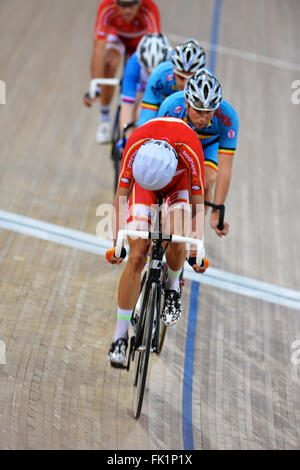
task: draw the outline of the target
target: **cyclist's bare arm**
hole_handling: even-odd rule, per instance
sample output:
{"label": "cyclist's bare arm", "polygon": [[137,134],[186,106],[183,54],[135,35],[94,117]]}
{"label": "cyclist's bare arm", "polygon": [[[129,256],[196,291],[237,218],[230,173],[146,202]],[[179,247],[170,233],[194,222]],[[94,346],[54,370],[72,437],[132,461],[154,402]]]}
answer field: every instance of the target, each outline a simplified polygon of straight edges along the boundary
{"label": "cyclist's bare arm", "polygon": [[[114,209],[113,214],[113,221],[112,221],[114,241],[114,248],[116,245],[116,241],[119,230],[125,229],[126,225],[127,206],[128,200],[132,189],[124,188],[118,188],[114,199],[113,206]],[[111,260],[112,264],[119,264],[124,260],[121,258],[117,258],[113,256]]]}
{"label": "cyclist's bare arm", "polygon": [[[120,114],[120,132],[122,136],[124,127],[128,124],[136,121],[136,103],[132,103],[122,102]],[[128,138],[134,130],[134,128],[130,128],[126,133],[126,138]]]}
{"label": "cyclist's bare arm", "polygon": [[[92,79],[96,78],[104,76],[103,75],[104,69],[103,65],[106,40],[101,40],[95,39],[94,41],[93,48],[91,64],[91,75]],[[89,95],[87,93],[84,97],[84,103],[87,107],[91,107],[92,106],[92,102],[96,100],[96,98],[91,99]]]}
{"label": "cyclist's bare arm", "polygon": [[113,248],[106,251],[106,258],[109,263],[114,264],[121,264],[124,258],[122,257],[117,258],[115,255],[116,240],[118,235],[119,230],[125,229],[126,225],[127,205],[131,190],[126,188],[118,188],[114,199],[113,206],[113,218],[112,222],[113,232]]}
{"label": "cyclist's bare arm", "polygon": [[203,239],[204,235],[204,222],[205,218],[204,217],[205,212],[204,205],[204,196],[202,195],[191,195],[191,199],[192,219],[192,232],[194,237],[198,239]]}
{"label": "cyclist's bare arm", "polygon": [[[224,204],[227,196],[230,184],[231,178],[233,159],[233,155],[221,155],[221,153],[218,157],[219,170],[217,175],[215,191],[214,200],[214,204]],[[215,230],[218,236],[221,237],[227,234],[229,229],[229,226],[227,222],[224,222],[224,226],[222,230],[217,229],[219,218],[219,212],[213,210],[211,216],[210,223],[211,227]]]}
{"label": "cyclist's bare arm", "polygon": [[[192,217],[192,237],[200,240],[204,240],[204,222],[205,218],[204,216],[205,212],[204,205],[204,195],[191,195]],[[208,266],[199,266],[196,264],[192,266],[195,272],[200,273],[204,273]],[[195,256],[196,250],[191,247],[190,256]]]}
{"label": "cyclist's bare arm", "polygon": [[102,77],[103,75],[104,68],[103,63],[105,51],[106,44],[106,40],[104,40],[94,39],[92,56],[91,67],[91,77],[93,78]]}

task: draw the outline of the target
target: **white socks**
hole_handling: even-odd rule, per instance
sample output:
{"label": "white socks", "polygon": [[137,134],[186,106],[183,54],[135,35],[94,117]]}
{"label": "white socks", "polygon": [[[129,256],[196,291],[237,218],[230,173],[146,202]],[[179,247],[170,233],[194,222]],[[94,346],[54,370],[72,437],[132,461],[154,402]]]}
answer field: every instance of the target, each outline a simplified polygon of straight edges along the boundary
{"label": "white socks", "polygon": [[132,309],[128,310],[125,310],[118,307],[117,320],[117,329],[115,334],[114,341],[115,341],[120,338],[125,338],[127,341],[128,337],[128,330],[133,310]]}
{"label": "white socks", "polygon": [[165,288],[167,290],[174,290],[177,292],[179,292],[180,288],[180,282],[179,284],[180,276],[182,269],[178,270],[180,271],[172,271],[168,265],[168,277]]}
{"label": "white socks", "polygon": [[100,109],[100,122],[106,122],[110,121],[109,106],[101,106]]}

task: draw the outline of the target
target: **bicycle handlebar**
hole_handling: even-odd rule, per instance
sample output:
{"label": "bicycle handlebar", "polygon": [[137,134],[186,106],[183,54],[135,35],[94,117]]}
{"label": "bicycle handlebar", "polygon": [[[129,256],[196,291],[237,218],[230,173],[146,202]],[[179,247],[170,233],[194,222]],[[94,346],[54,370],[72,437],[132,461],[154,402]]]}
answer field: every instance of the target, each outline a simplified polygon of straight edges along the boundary
{"label": "bicycle handlebar", "polygon": [[120,85],[121,82],[120,79],[116,78],[95,78],[90,81],[90,85],[89,92],[90,99],[94,99],[96,96],[97,86],[100,85],[116,86]]}
{"label": "bicycle handlebar", "polygon": [[196,264],[200,266],[205,255],[204,243],[203,240],[198,240],[190,237],[186,237],[177,235],[168,235],[158,232],[135,231],[133,230],[120,230],[118,234],[116,247],[115,252],[115,256],[119,259],[123,245],[123,240],[129,236],[139,238],[145,239],[160,240],[170,241],[178,243],[186,243],[190,244],[197,245],[197,249]]}
{"label": "bicycle handlebar", "polygon": [[218,227],[217,225],[218,230],[223,230],[224,226],[224,225],[225,205],[223,204],[218,205],[207,201],[205,201],[205,205],[206,205],[215,209],[219,210],[219,220]]}

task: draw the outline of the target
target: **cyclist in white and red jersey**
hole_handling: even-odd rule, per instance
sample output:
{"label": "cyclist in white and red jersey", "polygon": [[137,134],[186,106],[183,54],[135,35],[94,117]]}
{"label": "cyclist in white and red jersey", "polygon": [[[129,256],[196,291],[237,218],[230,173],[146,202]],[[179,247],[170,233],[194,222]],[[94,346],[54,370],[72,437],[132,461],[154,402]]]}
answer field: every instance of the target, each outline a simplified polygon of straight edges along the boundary
{"label": "cyclist in white and red jersey", "polygon": [[[148,33],[160,33],[160,15],[158,7],[153,0],[102,0],[98,9],[94,30],[94,44],[92,58],[91,70],[92,78],[99,78],[97,77],[109,78],[114,77],[118,69],[121,58],[125,52],[129,56],[134,53],[141,38]],[[114,91],[113,87],[102,86],[100,100],[101,104],[100,123],[96,138],[99,143],[109,142],[110,138],[110,128],[109,107]],[[85,103],[89,108],[92,103],[87,93],[85,96]]]}
{"label": "cyclist in white and red jersey", "polygon": [[[201,144],[195,132],[179,118],[154,118],[135,130],[128,140],[123,155],[118,187],[114,201],[116,226],[115,233],[116,238],[119,228],[121,200],[126,216],[128,229],[151,231],[155,218],[158,193],[165,197],[166,219],[184,221],[184,211],[189,211],[192,218],[192,228],[196,237],[202,240],[204,229],[204,158]],[[108,357],[113,367],[120,367],[125,364],[128,341],[128,329],[133,309],[139,294],[142,271],[145,265],[150,244],[149,240],[127,238],[130,246],[129,258],[119,283],[118,299],[117,330]],[[166,253],[168,268],[168,279],[165,292],[165,301],[162,313],[162,321],[167,325],[175,325],[181,314],[181,299],[179,280],[186,256],[186,248],[184,244],[176,243],[169,243]],[[106,259],[112,264],[119,264],[123,259],[114,257],[114,248],[106,252]],[[206,268],[195,264],[193,268],[195,272],[204,272]],[[174,226],[171,221],[169,233],[174,233]],[[198,226],[194,231],[197,218]],[[187,237],[188,233],[180,233]]]}

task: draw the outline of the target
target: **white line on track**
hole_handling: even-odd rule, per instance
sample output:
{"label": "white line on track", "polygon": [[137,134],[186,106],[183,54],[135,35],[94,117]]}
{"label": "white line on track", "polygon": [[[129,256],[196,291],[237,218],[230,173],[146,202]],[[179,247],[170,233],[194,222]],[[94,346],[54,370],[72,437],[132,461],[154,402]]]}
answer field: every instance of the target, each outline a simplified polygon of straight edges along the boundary
{"label": "white line on track", "polygon": [[[219,45],[216,46],[211,44],[204,41],[199,40],[200,45],[204,47],[204,49],[209,50],[215,50],[216,52],[255,62],[280,68],[285,70],[300,71],[300,64],[293,63],[279,59],[266,56],[242,50]],[[170,33],[171,34],[167,34],[169,40],[178,43],[183,42],[190,38],[174,34]]]}
{"label": "white line on track", "polygon": [[5,365],[6,363],[6,346],[4,341],[2,340],[0,340],[0,365]]}
{"label": "white line on track", "polygon": [[[191,280],[236,293],[294,309],[300,310],[300,292],[250,278],[230,273],[217,269],[209,268],[205,274],[201,275],[196,274],[186,262],[185,267],[185,279]],[[9,230],[21,233],[41,239],[60,244],[99,255],[104,256],[107,249],[111,248],[112,244],[111,240],[98,238],[97,236],[30,218],[16,214],[0,210],[0,228]]]}

